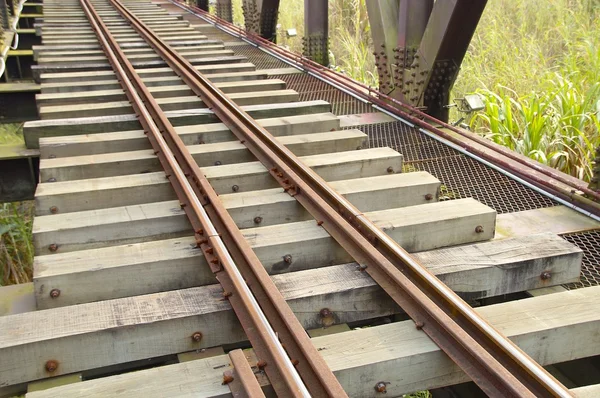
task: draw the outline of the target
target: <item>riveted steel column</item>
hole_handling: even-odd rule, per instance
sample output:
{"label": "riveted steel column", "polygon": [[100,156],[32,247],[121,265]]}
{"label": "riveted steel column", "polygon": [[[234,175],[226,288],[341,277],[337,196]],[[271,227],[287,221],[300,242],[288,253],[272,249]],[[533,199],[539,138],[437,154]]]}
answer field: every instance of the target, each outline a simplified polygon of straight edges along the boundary
{"label": "riveted steel column", "polygon": [[418,103],[423,104],[426,108],[427,113],[443,121],[448,121],[449,110],[446,106],[450,98],[450,94],[461,64],[488,0],[437,0],[433,8],[429,22],[411,68],[416,80],[421,82],[414,95],[418,97]]}
{"label": "riveted steel column", "polygon": [[205,11],[209,11],[209,0],[196,0],[196,6],[201,9]]}
{"label": "riveted steel column", "polygon": [[276,42],[276,30],[279,4],[279,0],[243,0],[242,7],[244,15],[246,30],[251,33],[257,34],[266,39]]}
{"label": "riveted steel column", "polygon": [[372,0],[366,1],[367,11],[371,29],[374,46],[374,55],[378,72],[379,88],[380,91],[401,100],[403,100],[395,89],[392,73],[392,66],[395,61],[394,57],[396,53],[392,50],[397,47],[398,33],[398,23],[399,1],[395,0]]}
{"label": "riveted steel column", "polygon": [[321,0],[304,0],[304,13],[305,31],[303,39],[303,54],[310,59],[322,65],[329,66],[329,59],[328,55],[329,50],[328,29],[328,2]]}
{"label": "riveted steel column", "polygon": [[229,22],[233,22],[233,17],[232,4],[231,0],[217,0],[216,9],[216,15],[220,18]]}

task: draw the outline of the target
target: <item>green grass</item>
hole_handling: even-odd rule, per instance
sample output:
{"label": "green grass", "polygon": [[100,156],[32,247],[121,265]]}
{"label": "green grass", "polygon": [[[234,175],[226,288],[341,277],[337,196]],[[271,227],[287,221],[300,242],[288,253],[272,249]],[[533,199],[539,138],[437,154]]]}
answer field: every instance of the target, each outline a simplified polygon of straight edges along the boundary
{"label": "green grass", "polygon": [[18,203],[8,203],[0,204],[0,286],[27,282],[31,280],[32,272],[33,257],[34,253],[32,241],[32,228],[34,208],[33,202],[20,202]]}

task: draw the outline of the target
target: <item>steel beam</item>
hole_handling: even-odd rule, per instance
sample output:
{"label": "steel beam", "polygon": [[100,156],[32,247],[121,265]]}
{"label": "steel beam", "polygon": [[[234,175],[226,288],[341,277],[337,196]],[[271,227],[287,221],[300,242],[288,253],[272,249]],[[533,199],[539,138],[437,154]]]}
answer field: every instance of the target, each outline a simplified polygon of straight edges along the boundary
{"label": "steel beam", "polygon": [[367,5],[375,49],[375,56],[379,75],[380,91],[411,105],[425,108],[427,113],[444,121],[448,119],[448,110],[445,106],[449,100],[449,94],[473,34],[488,0],[386,0],[367,1]]}
{"label": "steel beam", "polygon": [[260,35],[262,37],[273,42],[276,42],[276,30],[279,4],[279,0],[243,0],[242,7],[244,15],[246,30],[251,33]]}
{"label": "steel beam", "polygon": [[320,0],[304,0],[304,13],[305,31],[303,39],[303,55],[312,60],[327,67],[329,63],[328,51],[329,53],[328,24],[328,2]]}
{"label": "steel beam", "polygon": [[196,0],[196,6],[201,9],[208,12],[209,10],[209,0]]}
{"label": "steel beam", "polygon": [[216,15],[220,18],[228,22],[233,22],[233,15],[232,4],[231,0],[217,0],[216,9]]}

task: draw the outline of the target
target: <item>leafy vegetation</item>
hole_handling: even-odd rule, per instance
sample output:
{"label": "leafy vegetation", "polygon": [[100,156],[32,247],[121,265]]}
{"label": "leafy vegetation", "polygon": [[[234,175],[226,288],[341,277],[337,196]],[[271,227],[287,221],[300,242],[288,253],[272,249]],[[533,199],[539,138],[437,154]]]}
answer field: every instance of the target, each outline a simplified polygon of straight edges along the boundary
{"label": "leafy vegetation", "polygon": [[0,204],[0,286],[4,285],[27,282],[31,280],[32,274],[33,255],[34,255],[31,232],[33,219],[33,202],[23,202],[21,203],[8,203]]}

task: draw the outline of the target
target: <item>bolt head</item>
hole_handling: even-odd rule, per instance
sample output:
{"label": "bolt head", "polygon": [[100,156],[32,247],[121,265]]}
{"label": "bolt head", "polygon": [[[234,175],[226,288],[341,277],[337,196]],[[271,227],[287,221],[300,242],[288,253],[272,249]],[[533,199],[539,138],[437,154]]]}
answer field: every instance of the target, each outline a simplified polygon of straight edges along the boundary
{"label": "bolt head", "polygon": [[552,275],[550,271],[544,271],[540,276],[541,279],[544,280],[550,280]]}
{"label": "bolt head", "polygon": [[49,360],[45,363],[45,367],[46,371],[51,373],[57,370],[57,369],[59,365],[58,361],[54,360]]}
{"label": "bolt head", "polygon": [[381,393],[387,393],[387,387],[385,382],[378,382],[377,384],[376,382],[375,388],[374,386],[376,392]]}
{"label": "bolt head", "polygon": [[475,230],[476,233],[483,233],[484,231],[484,230],[483,226],[480,225],[476,227]]}
{"label": "bolt head", "polygon": [[49,211],[53,214],[59,213],[58,212],[58,208],[55,206],[53,206],[49,208]]}
{"label": "bolt head", "polygon": [[59,297],[61,292],[60,290],[55,288],[50,291],[49,296],[54,299]]}
{"label": "bolt head", "polygon": [[260,224],[263,220],[263,218],[259,216],[258,216],[256,217],[255,217],[253,221],[254,221],[255,224]]}
{"label": "bolt head", "polygon": [[233,185],[232,187],[232,191],[234,192],[238,192],[239,190],[239,186],[237,185]]}
{"label": "bolt head", "polygon": [[58,245],[54,243],[52,244],[50,244],[48,248],[50,252],[56,252],[58,249]]}
{"label": "bolt head", "polygon": [[429,193],[425,195],[425,200],[429,201],[433,199],[433,195]]}
{"label": "bolt head", "polygon": [[197,343],[201,341],[203,336],[203,335],[200,331],[193,333],[191,337],[192,341]]}
{"label": "bolt head", "polygon": [[394,173],[394,170],[392,166],[390,166],[387,168],[387,172],[391,174],[392,173]]}
{"label": "bolt head", "polygon": [[324,308],[320,310],[319,314],[321,318],[325,318],[330,317],[334,314],[333,313],[330,309],[326,308]]}
{"label": "bolt head", "polygon": [[222,165],[222,162],[220,161],[215,161],[214,164],[215,166]]}
{"label": "bolt head", "polygon": [[283,261],[288,264],[291,264],[293,260],[291,255],[288,254],[283,257]]}
{"label": "bolt head", "polygon": [[52,177],[48,179],[47,182],[52,183],[52,182],[56,182],[57,181],[56,178]]}

